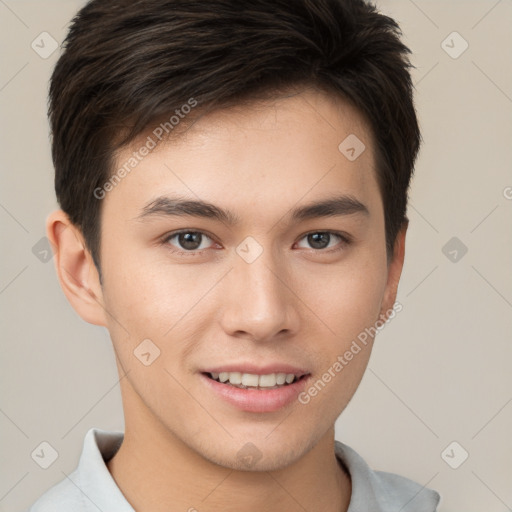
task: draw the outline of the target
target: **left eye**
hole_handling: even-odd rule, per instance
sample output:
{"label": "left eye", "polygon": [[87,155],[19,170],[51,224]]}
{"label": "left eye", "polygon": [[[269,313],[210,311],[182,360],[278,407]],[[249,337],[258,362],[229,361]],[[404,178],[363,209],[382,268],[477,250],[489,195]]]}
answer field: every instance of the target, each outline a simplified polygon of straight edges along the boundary
{"label": "left eye", "polygon": [[170,243],[171,240],[177,237],[178,243],[179,244],[178,248],[183,249],[190,252],[203,249],[206,247],[201,247],[201,243],[204,238],[211,240],[208,236],[203,233],[194,231],[185,231],[183,232],[175,233],[166,238],[165,241]]}

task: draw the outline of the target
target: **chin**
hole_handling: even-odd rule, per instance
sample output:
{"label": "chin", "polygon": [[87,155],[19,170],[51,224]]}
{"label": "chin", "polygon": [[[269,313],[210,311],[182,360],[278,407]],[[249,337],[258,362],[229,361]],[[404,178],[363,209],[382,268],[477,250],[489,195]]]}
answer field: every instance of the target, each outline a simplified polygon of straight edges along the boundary
{"label": "chin", "polygon": [[[248,436],[241,440],[228,441],[223,445],[219,445],[218,441],[212,440],[210,447],[214,447],[214,451],[204,449],[198,452],[205,459],[217,465],[231,470],[256,472],[275,471],[281,470],[297,461],[314,446],[315,440],[309,436],[307,442],[298,439],[293,442],[288,435],[286,441],[278,435],[272,440],[264,438],[269,436],[269,431],[262,436]],[[270,434],[271,438],[275,434]]]}

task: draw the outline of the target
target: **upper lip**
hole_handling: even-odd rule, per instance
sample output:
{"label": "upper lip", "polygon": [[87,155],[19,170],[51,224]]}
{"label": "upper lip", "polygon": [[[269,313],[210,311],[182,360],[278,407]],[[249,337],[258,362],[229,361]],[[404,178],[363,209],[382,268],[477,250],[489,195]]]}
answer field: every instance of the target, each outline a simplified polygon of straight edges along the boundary
{"label": "upper lip", "polygon": [[240,363],[238,364],[234,363],[232,364],[227,364],[211,367],[203,371],[203,373],[220,373],[225,372],[229,373],[233,372],[237,372],[250,374],[263,375],[282,373],[287,374],[293,374],[298,377],[309,374],[307,370],[303,368],[294,366],[289,364],[275,363],[263,366],[259,366],[251,363]]}

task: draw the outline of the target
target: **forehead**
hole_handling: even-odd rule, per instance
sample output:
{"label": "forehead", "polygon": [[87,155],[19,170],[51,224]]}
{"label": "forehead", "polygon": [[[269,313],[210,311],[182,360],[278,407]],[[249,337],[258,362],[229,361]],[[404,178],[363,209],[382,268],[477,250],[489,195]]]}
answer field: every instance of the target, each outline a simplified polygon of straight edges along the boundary
{"label": "forehead", "polygon": [[209,113],[198,118],[176,136],[160,142],[154,135],[155,127],[151,127],[128,148],[121,150],[117,155],[116,168],[121,167],[150,137],[156,141],[156,147],[140,160],[132,171],[107,196],[107,203],[116,204],[116,208],[141,210],[151,201],[164,194],[207,200],[212,203],[232,206],[232,210],[246,211],[249,205],[277,214],[279,205],[285,207],[303,200],[307,202],[322,193],[342,192],[372,203],[377,186],[374,161],[374,146],[370,128],[358,111],[342,99],[313,90],[309,90],[268,100],[239,105]]}

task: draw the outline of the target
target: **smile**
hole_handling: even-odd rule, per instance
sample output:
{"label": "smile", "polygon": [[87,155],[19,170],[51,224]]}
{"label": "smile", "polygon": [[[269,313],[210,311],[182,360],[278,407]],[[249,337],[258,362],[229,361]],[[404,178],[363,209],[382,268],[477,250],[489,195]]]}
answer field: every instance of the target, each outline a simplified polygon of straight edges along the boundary
{"label": "smile", "polygon": [[225,372],[217,373],[214,372],[210,373],[205,373],[208,377],[215,381],[233,386],[242,389],[246,389],[250,388],[257,389],[274,389],[286,386],[294,383],[303,377],[294,374],[278,373],[274,373],[261,375],[238,372]]}

